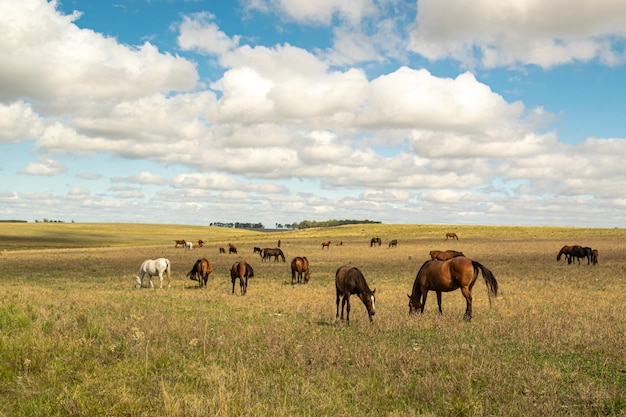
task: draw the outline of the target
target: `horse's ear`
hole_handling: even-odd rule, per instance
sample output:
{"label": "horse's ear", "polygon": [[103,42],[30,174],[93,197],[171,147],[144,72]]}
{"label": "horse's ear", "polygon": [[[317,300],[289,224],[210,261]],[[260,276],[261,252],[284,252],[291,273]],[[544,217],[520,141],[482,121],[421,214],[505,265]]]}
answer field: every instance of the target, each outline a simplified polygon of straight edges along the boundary
{"label": "horse's ear", "polygon": [[375,288],[372,292],[374,295],[376,290],[376,289]]}
{"label": "horse's ear", "polygon": [[407,296],[409,299],[410,300],[411,299],[410,295],[407,294]]}

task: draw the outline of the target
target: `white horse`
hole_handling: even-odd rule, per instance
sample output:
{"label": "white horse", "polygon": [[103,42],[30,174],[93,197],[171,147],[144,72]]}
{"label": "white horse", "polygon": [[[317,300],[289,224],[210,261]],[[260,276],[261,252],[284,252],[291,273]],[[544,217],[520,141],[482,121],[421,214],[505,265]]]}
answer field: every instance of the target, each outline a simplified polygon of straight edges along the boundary
{"label": "white horse", "polygon": [[138,277],[136,275],[136,288],[141,288],[142,284],[143,276],[148,275],[149,279],[150,287],[154,288],[152,280],[152,276],[158,276],[160,280],[160,288],[163,288],[163,273],[165,272],[167,277],[169,289],[171,282],[171,274],[170,261],[165,258],[159,258],[155,260],[150,259],[143,262],[140,268]]}
{"label": "white horse", "polygon": [[185,242],[186,249],[191,250],[193,249],[193,242]]}

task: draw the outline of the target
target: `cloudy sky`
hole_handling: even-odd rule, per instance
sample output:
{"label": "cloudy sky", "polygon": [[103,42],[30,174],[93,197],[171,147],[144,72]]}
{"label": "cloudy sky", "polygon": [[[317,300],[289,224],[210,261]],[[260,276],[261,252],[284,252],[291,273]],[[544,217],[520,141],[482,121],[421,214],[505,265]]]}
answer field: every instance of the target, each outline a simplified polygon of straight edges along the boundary
{"label": "cloudy sky", "polygon": [[207,224],[214,222],[261,222],[267,227],[307,220],[366,219],[392,223],[417,223],[626,227],[626,3],[622,0],[472,0],[234,0],[230,1],[138,0],[19,0],[0,1],[0,219]]}

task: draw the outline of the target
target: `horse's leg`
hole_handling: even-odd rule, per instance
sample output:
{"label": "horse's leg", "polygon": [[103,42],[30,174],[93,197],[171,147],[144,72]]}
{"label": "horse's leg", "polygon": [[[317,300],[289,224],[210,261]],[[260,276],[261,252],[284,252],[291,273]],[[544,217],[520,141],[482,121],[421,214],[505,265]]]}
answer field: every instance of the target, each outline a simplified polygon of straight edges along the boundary
{"label": "horse's leg", "polygon": [[442,295],[441,291],[438,291],[436,292],[437,298],[438,307],[440,314],[442,314]]}
{"label": "horse's leg", "polygon": [[349,316],[351,308],[350,301],[350,295],[348,292],[347,297],[346,299],[345,297],[346,303],[346,321],[349,325]]}
{"label": "horse's leg", "polygon": [[338,289],[336,291],[336,320],[339,316],[339,311],[340,297],[340,293]]}
{"label": "horse's leg", "polygon": [[461,291],[466,300],[466,311],[464,315],[464,319],[468,321],[470,321],[472,317],[472,298],[471,291],[469,287],[461,287]]}
{"label": "horse's leg", "polygon": [[422,292],[421,302],[420,313],[423,313],[424,311],[426,300],[427,300],[428,290],[423,289]]}
{"label": "horse's leg", "polygon": [[231,279],[232,283],[232,294],[234,294],[235,282],[236,278],[232,277]]}

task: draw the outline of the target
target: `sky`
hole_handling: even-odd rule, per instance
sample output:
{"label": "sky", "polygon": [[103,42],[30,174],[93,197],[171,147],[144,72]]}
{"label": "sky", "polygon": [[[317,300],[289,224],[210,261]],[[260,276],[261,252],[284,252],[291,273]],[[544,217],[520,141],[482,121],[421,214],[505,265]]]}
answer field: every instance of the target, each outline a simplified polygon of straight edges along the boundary
{"label": "sky", "polygon": [[261,223],[267,228],[308,220],[365,219],[391,224],[449,224],[626,227],[626,13],[624,0],[417,0],[204,0],[57,0],[0,0],[0,219],[208,225],[215,222]]}

